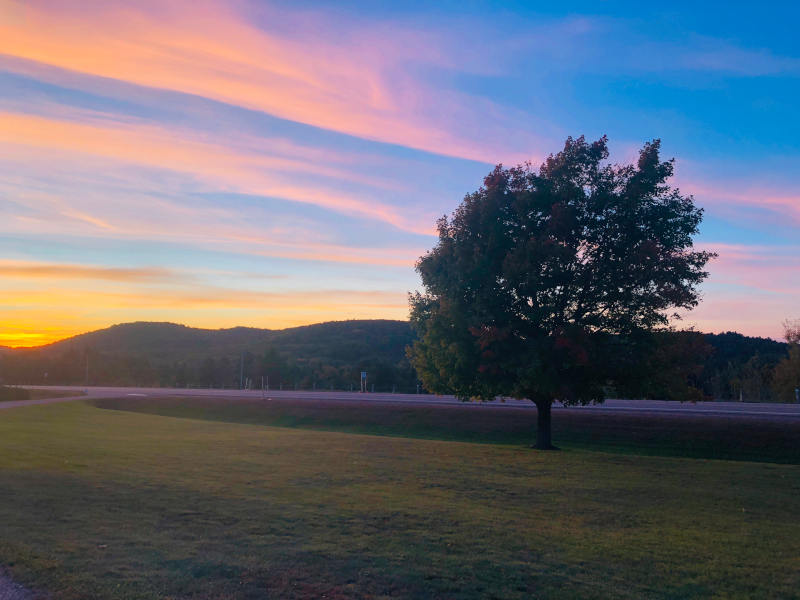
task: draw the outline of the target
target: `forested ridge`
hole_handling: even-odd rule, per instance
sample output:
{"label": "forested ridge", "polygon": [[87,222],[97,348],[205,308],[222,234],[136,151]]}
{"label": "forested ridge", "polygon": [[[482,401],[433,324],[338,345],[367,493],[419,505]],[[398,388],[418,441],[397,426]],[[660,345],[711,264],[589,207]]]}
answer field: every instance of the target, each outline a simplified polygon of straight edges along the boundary
{"label": "forested ridge", "polygon": [[194,328],[170,323],[141,322],[124,324],[80,335],[38,348],[0,350],[0,377],[7,384],[60,384],[121,385],[232,388],[244,384],[260,388],[262,375],[272,388],[327,389],[349,389],[351,384],[359,385],[360,371],[367,370],[370,384],[377,390],[409,391],[416,388],[416,377],[405,357],[405,348],[414,337],[407,322],[386,320],[353,320],[317,324],[280,330],[273,330],[242,327],[215,330]]}
{"label": "forested ridge", "polygon": [[[0,379],[7,384],[118,385],[235,388],[243,382],[260,389],[262,375],[272,389],[357,389],[361,371],[368,371],[368,386],[378,391],[416,392],[417,378],[406,357],[405,349],[415,338],[409,322],[388,320],[356,320],[324,323],[280,330],[272,330],[240,327],[216,330],[194,328],[170,323],[141,322],[116,325],[36,348],[0,348]],[[776,396],[772,379],[774,368],[788,356],[788,343],[728,332],[720,334],[697,334],[688,351],[686,343],[662,345],[667,349],[653,356],[654,362],[641,380],[632,380],[629,390],[610,390],[614,395],[665,397],[675,399],[715,399],[757,401],[792,400]],[[681,364],[668,368],[657,361],[674,363],[679,357]]]}

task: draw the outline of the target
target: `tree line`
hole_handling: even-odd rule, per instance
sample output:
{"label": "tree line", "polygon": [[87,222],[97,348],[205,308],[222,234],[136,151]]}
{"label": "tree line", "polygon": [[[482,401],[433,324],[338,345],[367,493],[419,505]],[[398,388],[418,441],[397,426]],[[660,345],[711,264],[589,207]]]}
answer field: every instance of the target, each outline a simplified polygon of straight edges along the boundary
{"label": "tree line", "polygon": [[333,390],[359,390],[361,371],[367,371],[368,389],[380,392],[410,393],[417,390],[416,374],[406,359],[392,361],[382,357],[365,359],[348,363],[336,362],[317,356],[304,358],[286,356],[269,345],[262,353],[244,351],[237,356],[221,355],[201,358],[155,361],[145,356],[98,351],[89,347],[82,349],[72,348],[60,353],[48,353],[33,351],[13,351],[0,356],[0,382],[10,385],[88,385],[233,389],[244,387],[259,389],[263,386],[270,389]]}
{"label": "tree line", "polygon": [[[418,375],[400,350],[369,353],[362,351],[363,357],[335,360],[337,340],[331,338],[318,340],[315,353],[299,356],[267,344],[261,352],[244,351],[237,355],[220,353],[188,358],[176,354],[168,358],[156,359],[134,353],[121,353],[76,346],[58,352],[20,349],[0,354],[0,380],[11,385],[24,384],[138,386],[172,387],[237,388],[248,381],[251,388],[261,388],[261,377],[270,389],[335,390],[359,389],[361,371],[368,372],[368,388],[380,392],[412,393],[417,391]],[[787,343],[737,333],[705,334],[694,332],[656,332],[647,345],[650,349],[643,368],[619,382],[618,387],[605,389],[607,397],[627,397],[681,400],[720,400],[758,402],[794,402],[794,390],[800,382],[800,344],[795,327],[787,323]]]}

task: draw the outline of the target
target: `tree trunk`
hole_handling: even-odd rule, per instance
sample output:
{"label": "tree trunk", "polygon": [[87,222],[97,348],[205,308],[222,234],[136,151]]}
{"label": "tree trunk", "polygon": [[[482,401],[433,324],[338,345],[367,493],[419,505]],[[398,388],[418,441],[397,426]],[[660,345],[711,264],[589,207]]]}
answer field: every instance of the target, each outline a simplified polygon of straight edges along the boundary
{"label": "tree trunk", "polygon": [[534,448],[542,450],[553,450],[558,449],[552,445],[551,426],[551,414],[552,400],[537,400],[535,402],[537,409],[537,436]]}

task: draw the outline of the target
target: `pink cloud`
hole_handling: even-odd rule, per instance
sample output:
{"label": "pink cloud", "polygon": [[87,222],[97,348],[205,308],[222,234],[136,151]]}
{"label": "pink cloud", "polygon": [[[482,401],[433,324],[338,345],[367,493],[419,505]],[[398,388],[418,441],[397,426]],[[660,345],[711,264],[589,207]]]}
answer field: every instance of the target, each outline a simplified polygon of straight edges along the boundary
{"label": "pink cloud", "polygon": [[692,325],[703,331],[711,332],[736,331],[746,334],[780,339],[782,334],[782,320],[796,316],[800,307],[800,280],[797,275],[800,271],[800,247],[762,246],[710,242],[700,245],[702,249],[715,250],[720,256],[709,265],[710,278],[704,287],[705,291],[700,306],[683,315],[684,319],[681,325]]}
{"label": "pink cloud", "polygon": [[709,207],[718,212],[740,216],[741,209],[755,209],[763,211],[763,220],[768,223],[778,219],[785,223],[789,222],[800,225],[800,189],[781,189],[772,184],[755,182],[751,179],[735,183],[694,180],[682,177],[678,179],[682,191],[694,195],[697,205]]}
{"label": "pink cloud", "polygon": [[[18,208],[0,220],[0,231],[7,234],[92,237],[101,239],[162,240],[187,246],[261,256],[321,262],[342,263],[411,268],[418,257],[425,251],[425,247],[412,245],[358,246],[337,242],[314,224],[293,219],[285,225],[254,222],[239,210],[229,210],[222,206],[196,206],[151,195],[145,190],[133,192],[117,189],[113,191],[113,203],[109,199],[106,186],[84,189],[80,179],[77,185],[80,192],[73,195],[74,186],[59,178],[55,189],[21,189],[15,196],[18,203],[28,209],[28,214],[21,214]],[[60,166],[69,169],[71,165],[67,163]]]}
{"label": "pink cloud", "polygon": [[[440,35],[403,27],[386,28],[377,23],[339,22],[334,30],[322,17],[299,11],[279,14],[281,21],[298,22],[291,36],[254,26],[255,20],[271,21],[276,10],[245,2],[138,2],[134,4],[94,3],[77,7],[59,3],[33,4],[0,0],[4,10],[23,15],[15,20],[0,22],[0,53],[84,74],[121,80],[143,86],[183,92],[269,113],[275,116],[368,139],[398,144],[437,153],[489,162],[515,155],[508,147],[509,135],[520,136],[513,114],[487,129],[481,125],[494,106],[487,100],[431,87],[408,67],[417,64],[452,70],[464,63],[450,58],[452,51]],[[539,146],[535,137],[526,133],[523,146],[526,152]]]}
{"label": "pink cloud", "polygon": [[779,340],[783,337],[782,321],[798,314],[797,304],[786,297],[762,297],[749,294],[710,295],[694,310],[683,316],[683,320],[676,323],[679,327],[693,327],[698,330],[709,333],[720,333],[728,331],[735,331],[746,335],[771,338]]}
{"label": "pink cloud", "polygon": [[158,267],[141,268],[103,267],[88,265],[66,264],[29,261],[20,261],[0,260],[0,276],[12,279],[98,280],[134,283],[147,282],[172,282],[186,279],[186,275],[171,270]]}
{"label": "pink cloud", "polygon": [[709,266],[712,282],[752,288],[758,290],[783,294],[793,294],[800,299],[800,279],[797,275],[800,271],[800,247],[762,246],[753,246],[716,243],[702,244],[705,249],[716,251],[720,255]]}
{"label": "pink cloud", "polygon": [[[153,126],[145,123],[95,122],[88,123],[0,112],[0,141],[7,145],[0,153],[15,153],[14,146],[32,147],[38,151],[30,159],[39,163],[51,160],[45,150],[72,156],[77,153],[84,153],[119,162],[181,172],[212,185],[212,189],[275,197],[295,202],[314,205],[356,217],[376,219],[407,231],[430,234],[433,230],[432,225],[420,225],[419,219],[404,215],[400,209],[372,198],[364,198],[333,192],[323,187],[299,183],[297,177],[282,174],[308,173],[309,159],[288,158],[262,152],[241,150],[209,142],[186,130]],[[71,206],[62,211],[64,215],[91,222],[99,227],[113,230],[116,226],[108,220],[78,212]],[[314,166],[314,174],[350,179],[354,177],[346,171],[322,164]],[[254,145],[252,140],[245,138],[245,145]],[[427,223],[433,223],[433,217],[429,216]]]}

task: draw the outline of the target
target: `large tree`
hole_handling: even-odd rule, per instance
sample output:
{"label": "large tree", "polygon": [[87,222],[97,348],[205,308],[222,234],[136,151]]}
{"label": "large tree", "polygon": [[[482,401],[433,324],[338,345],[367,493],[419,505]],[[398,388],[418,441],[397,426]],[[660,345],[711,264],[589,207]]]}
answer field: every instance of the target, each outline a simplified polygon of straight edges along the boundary
{"label": "large tree", "polygon": [[658,140],[643,145],[637,165],[608,164],[607,138],[589,144],[582,138],[568,138],[562,151],[548,157],[538,170],[527,164],[508,169],[499,164],[485,179],[482,187],[466,197],[451,217],[438,220],[439,243],[416,263],[425,291],[410,295],[411,321],[419,336],[408,353],[426,388],[436,393],[453,393],[462,399],[504,396],[532,399],[538,410],[537,448],[551,449],[551,405],[556,400],[570,405],[601,402],[607,386],[638,361],[652,331],[669,327],[670,311],[695,307],[699,299],[697,287],[708,274],[703,269],[713,253],[693,250],[693,239],[703,215],[692,199],[666,184],[673,172],[673,161],[660,161]]}

